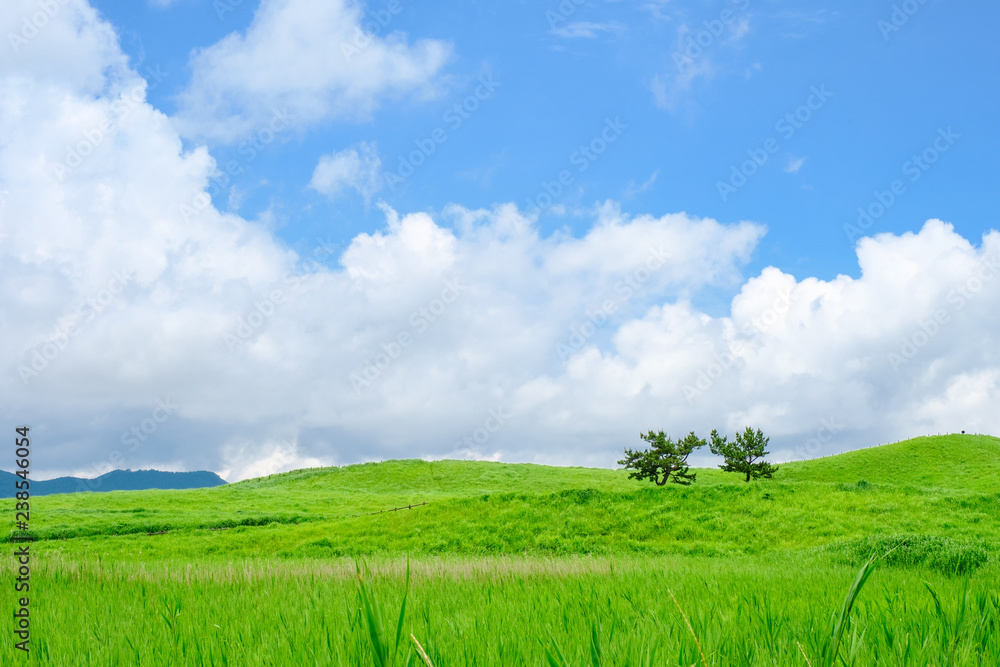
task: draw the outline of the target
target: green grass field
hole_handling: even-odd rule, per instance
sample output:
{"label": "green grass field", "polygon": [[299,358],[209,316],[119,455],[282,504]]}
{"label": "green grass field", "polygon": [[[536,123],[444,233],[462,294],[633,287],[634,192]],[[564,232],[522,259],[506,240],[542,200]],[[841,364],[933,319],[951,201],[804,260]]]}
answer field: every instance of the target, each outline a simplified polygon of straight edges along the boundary
{"label": "green grass field", "polygon": [[[782,465],[773,480],[748,483],[717,470],[699,470],[695,485],[659,487],[629,479],[624,471],[456,461],[402,461],[297,471],[212,489],[59,495],[32,499],[32,660],[57,665],[382,665],[379,647],[400,637],[398,653],[386,665],[825,665],[831,656],[834,617],[841,613],[847,591],[870,554],[882,553],[843,627],[837,665],[1000,665],[1000,564],[1000,438],[967,435],[922,438],[816,460]],[[3,609],[14,610],[13,558],[3,559]],[[0,649],[1,665],[20,661],[10,630]],[[355,571],[358,564],[371,570],[360,584]],[[377,514],[371,512],[422,503],[427,505]],[[13,519],[14,501],[2,501],[3,510]],[[379,611],[368,611],[364,600],[379,600]],[[427,658],[420,657],[411,634],[425,647]]]}

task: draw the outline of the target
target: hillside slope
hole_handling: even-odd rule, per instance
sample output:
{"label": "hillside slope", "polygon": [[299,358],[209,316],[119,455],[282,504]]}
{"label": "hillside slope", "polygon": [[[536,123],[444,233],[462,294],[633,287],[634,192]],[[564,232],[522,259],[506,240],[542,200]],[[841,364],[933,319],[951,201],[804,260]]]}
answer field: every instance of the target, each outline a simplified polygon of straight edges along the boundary
{"label": "hillside slope", "polygon": [[909,533],[1000,545],[1000,493],[991,483],[1000,467],[994,438],[957,440],[946,437],[920,439],[807,462],[783,465],[774,479],[750,483],[717,470],[700,470],[694,486],[659,486],[628,479],[626,471],[464,461],[399,461],[297,471],[209,489],[57,495],[32,500],[32,522],[41,550],[142,558],[327,557],[380,553],[391,554],[746,553],[807,548],[878,534]]}
{"label": "hillside slope", "polygon": [[[243,481],[229,486],[233,488],[334,489],[367,495],[376,495],[412,492],[422,497],[467,496],[485,493],[524,492],[541,493],[584,488],[611,491],[622,491],[647,487],[648,483],[628,479],[627,471],[598,468],[558,467],[530,464],[510,464],[476,461],[454,461],[394,460],[335,468],[308,469]],[[782,463],[773,481],[788,482],[802,481],[852,484],[862,480],[872,483],[984,492],[1000,491],[1000,437],[954,434],[941,436],[927,436],[806,461]],[[711,469],[697,469],[697,485],[741,482],[739,476]]]}
{"label": "hillside slope", "polygon": [[871,483],[900,485],[988,492],[1000,492],[1000,438],[990,436],[953,434],[941,436],[928,436],[807,461],[784,464],[775,478],[784,481],[804,481],[853,483],[863,479]]}

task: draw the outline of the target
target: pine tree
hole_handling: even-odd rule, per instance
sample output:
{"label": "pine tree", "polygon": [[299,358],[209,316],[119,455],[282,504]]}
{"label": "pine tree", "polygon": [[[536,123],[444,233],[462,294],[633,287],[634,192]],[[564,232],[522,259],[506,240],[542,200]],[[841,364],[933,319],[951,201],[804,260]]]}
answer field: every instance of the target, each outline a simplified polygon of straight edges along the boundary
{"label": "pine tree", "polygon": [[688,472],[687,457],[696,449],[706,444],[705,439],[700,439],[692,432],[682,440],[674,441],[667,437],[662,430],[657,433],[650,431],[645,435],[640,433],[640,437],[651,445],[650,449],[634,451],[626,447],[624,459],[617,462],[624,467],[635,471],[629,474],[630,479],[649,479],[661,487],[669,481],[687,486],[695,481],[696,474]]}
{"label": "pine tree", "polygon": [[770,453],[765,450],[770,438],[765,437],[760,429],[755,430],[748,426],[743,433],[737,432],[734,442],[728,442],[728,436],[720,436],[716,430],[712,431],[710,435],[711,440],[710,449],[712,453],[724,457],[725,463],[719,466],[724,471],[745,474],[745,482],[763,477],[770,479],[779,467],[762,460]]}

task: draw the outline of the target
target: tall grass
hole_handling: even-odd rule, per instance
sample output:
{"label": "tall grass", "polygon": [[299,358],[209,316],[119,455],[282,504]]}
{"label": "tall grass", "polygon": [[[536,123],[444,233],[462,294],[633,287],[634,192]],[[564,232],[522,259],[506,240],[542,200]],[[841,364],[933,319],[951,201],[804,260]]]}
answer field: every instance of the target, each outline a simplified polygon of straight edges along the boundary
{"label": "tall grass", "polygon": [[[795,665],[947,665],[957,667],[1000,664],[1000,597],[997,593],[997,567],[991,564],[964,580],[929,569],[856,569],[814,556],[800,559],[654,557],[542,559],[538,558],[374,560],[360,567],[350,561],[328,564],[277,563],[235,576],[223,568],[187,572],[186,563],[155,570],[119,563],[89,563],[77,569],[40,562],[33,576],[33,645],[38,663],[60,665],[342,665],[354,667],[452,667],[460,665],[677,665],[706,667]],[[17,664],[11,641],[0,643],[0,664]],[[10,608],[11,570],[4,565],[2,604]]]}
{"label": "tall grass", "polygon": [[862,538],[840,542],[831,546],[831,550],[850,563],[857,564],[872,558],[878,558],[887,565],[908,567],[925,566],[949,574],[966,575],[985,565],[990,558],[990,551],[984,541],[958,540],[939,536],[920,534],[874,534]]}

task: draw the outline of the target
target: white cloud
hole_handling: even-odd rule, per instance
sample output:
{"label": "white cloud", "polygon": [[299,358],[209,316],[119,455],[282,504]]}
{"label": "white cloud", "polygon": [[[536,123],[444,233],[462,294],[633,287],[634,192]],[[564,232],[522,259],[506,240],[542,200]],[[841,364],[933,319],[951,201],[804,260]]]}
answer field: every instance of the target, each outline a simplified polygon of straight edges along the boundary
{"label": "white cloud", "polygon": [[741,41],[750,31],[750,17],[746,15],[740,17],[732,27],[731,34],[727,37],[727,41],[731,44],[735,44]]}
{"label": "white cloud", "polygon": [[787,164],[784,169],[785,172],[794,174],[799,172],[804,163],[806,159],[805,157],[796,157],[792,156],[789,159]]}
{"label": "white cloud", "polygon": [[234,33],[192,56],[193,79],[181,96],[177,124],[184,135],[234,142],[265,126],[276,110],[287,110],[298,127],[307,128],[334,118],[365,119],[385,99],[399,99],[405,96],[427,97],[434,94],[437,76],[452,52],[450,45],[441,41],[425,39],[409,44],[402,33],[392,30],[391,22],[376,35],[363,31],[361,6],[342,0],[263,0],[245,34]]}
{"label": "white cloud", "polygon": [[225,466],[219,472],[220,476],[230,482],[300,469],[331,466],[338,463],[332,459],[303,456],[300,452],[296,443],[294,439],[286,441],[278,440],[261,442],[241,440],[227,443],[221,447]]}
{"label": "white cloud", "polygon": [[840,15],[836,10],[822,9],[808,10],[784,9],[773,13],[771,17],[782,24],[781,33],[783,38],[799,40],[807,37],[821,30],[828,24],[838,19]]}
{"label": "white cloud", "polygon": [[[678,23],[676,45],[669,57],[670,65],[654,75],[650,82],[650,89],[659,108],[674,112],[680,102],[685,101],[698,80],[711,81],[717,74],[740,71],[747,75],[750,70],[735,62],[734,54],[751,30],[750,14],[734,13],[731,7],[718,15],[691,25],[686,22]],[[739,11],[745,10],[748,6],[740,6]]]}
{"label": "white cloud", "polygon": [[654,184],[658,176],[659,170],[655,170],[647,180],[640,185],[636,185],[635,181],[631,181],[626,189],[625,196],[626,198],[630,198],[651,188]]}
{"label": "white cloud", "polygon": [[557,36],[569,39],[581,38],[594,39],[598,37],[603,33],[607,33],[615,35],[620,35],[625,29],[624,25],[616,21],[601,23],[582,21],[577,22],[573,22],[561,27],[552,29],[551,33]]}
{"label": "white cloud", "polygon": [[673,20],[672,17],[664,10],[669,6],[670,0],[653,0],[643,5],[642,4],[642,9],[649,12],[654,21],[659,22],[664,22]]}
{"label": "white cloud", "polygon": [[650,89],[653,94],[655,103],[658,108],[670,111],[675,110],[680,102],[686,100],[694,82],[700,79],[710,80],[715,76],[716,68],[709,58],[702,58],[687,64],[678,72],[672,72],[668,71],[654,76],[650,84]]}
{"label": "white cloud", "polygon": [[0,52],[0,72],[10,80],[19,75],[38,84],[69,85],[83,92],[95,95],[104,92],[109,82],[105,78],[106,69],[113,75],[122,76],[127,65],[127,58],[119,49],[115,31],[109,24],[98,22],[97,13],[85,0],[58,0],[52,9],[44,11],[36,0],[8,0],[0,5],[0,32],[4,42]]}
{"label": "white cloud", "polygon": [[353,189],[363,196],[367,202],[382,188],[384,180],[381,168],[381,161],[377,152],[377,146],[373,143],[361,142],[356,146],[321,157],[313,173],[309,186],[322,194],[332,197],[338,197],[346,187]]}

